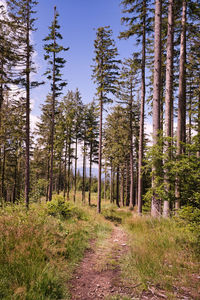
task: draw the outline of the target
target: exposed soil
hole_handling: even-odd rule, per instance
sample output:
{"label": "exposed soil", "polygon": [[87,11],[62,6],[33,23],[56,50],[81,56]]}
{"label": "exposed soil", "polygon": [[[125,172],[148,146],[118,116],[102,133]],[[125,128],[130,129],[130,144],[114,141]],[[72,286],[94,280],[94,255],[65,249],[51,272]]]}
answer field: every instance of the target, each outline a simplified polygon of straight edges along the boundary
{"label": "exposed soil", "polygon": [[124,287],[120,279],[120,274],[121,272],[118,263],[119,260],[128,249],[127,241],[128,239],[126,234],[121,227],[114,226],[113,231],[109,239],[107,239],[105,247],[100,245],[95,249],[95,245],[92,245],[92,248],[87,251],[83,260],[70,283],[72,287],[71,289],[72,299],[90,300],[95,299],[104,299],[109,296],[115,295],[126,296],[133,297],[132,292],[129,287]]}

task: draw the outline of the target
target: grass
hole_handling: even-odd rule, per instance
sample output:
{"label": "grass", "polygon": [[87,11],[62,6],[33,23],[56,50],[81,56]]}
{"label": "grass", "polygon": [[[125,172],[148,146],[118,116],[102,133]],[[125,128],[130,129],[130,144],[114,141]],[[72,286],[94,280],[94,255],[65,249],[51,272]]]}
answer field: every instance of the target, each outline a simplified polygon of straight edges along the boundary
{"label": "grass", "polygon": [[[104,263],[99,265],[99,269],[104,269],[107,261],[112,258],[109,251],[113,250],[106,239],[111,231],[111,225],[105,218],[118,225],[122,224],[129,236],[129,252],[122,258],[121,265],[123,278],[126,285],[133,286],[136,293],[141,294],[141,290],[155,289],[164,292],[168,299],[176,299],[177,295],[187,296],[197,300],[200,287],[198,278],[199,262],[199,242],[199,233],[195,236],[197,225],[197,214],[192,214],[193,219],[185,223],[185,214],[192,216],[185,211],[180,219],[153,219],[147,216],[139,217],[127,209],[118,209],[108,202],[102,201],[102,216],[96,213],[96,202],[95,195],[93,195],[93,205],[91,209],[82,203],[74,205],[62,202],[62,197],[55,197],[53,202],[47,205],[33,204],[28,212],[20,205],[8,207],[0,211],[0,299],[8,300],[13,299],[40,300],[45,299],[70,299],[67,283],[72,275],[73,271],[79,263],[89,245],[90,239],[97,239],[97,245],[108,248]],[[121,299],[119,295],[107,299],[114,300]],[[114,265],[116,261],[108,262]]]}
{"label": "grass", "polygon": [[28,300],[57,299],[65,299],[69,298],[69,293],[67,289],[67,282],[70,278],[73,271],[83,256],[84,252],[89,246],[89,240],[95,238],[102,239],[111,231],[111,226],[106,222],[102,216],[97,215],[95,211],[90,210],[89,212],[87,207],[83,207],[65,204],[59,212],[57,203],[60,201],[57,197],[49,206],[45,204],[41,205],[32,205],[28,213],[22,206],[9,207],[1,211],[0,220],[0,230],[1,234],[0,241],[0,299],[24,299]]}
{"label": "grass", "polygon": [[140,217],[125,211],[111,207],[106,209],[102,214],[107,215],[115,222],[119,218],[121,223],[127,231],[129,235],[130,249],[129,253],[124,257],[121,263],[121,267],[123,271],[124,282],[132,286],[139,284],[136,290],[139,294],[143,290],[147,290],[153,286],[166,292],[169,299],[177,299],[172,296],[176,290],[180,294],[188,293],[196,299],[200,288],[199,280],[197,280],[199,267],[198,258],[198,251],[194,242],[194,236],[192,232],[187,230],[174,219],[154,219],[148,216]]}

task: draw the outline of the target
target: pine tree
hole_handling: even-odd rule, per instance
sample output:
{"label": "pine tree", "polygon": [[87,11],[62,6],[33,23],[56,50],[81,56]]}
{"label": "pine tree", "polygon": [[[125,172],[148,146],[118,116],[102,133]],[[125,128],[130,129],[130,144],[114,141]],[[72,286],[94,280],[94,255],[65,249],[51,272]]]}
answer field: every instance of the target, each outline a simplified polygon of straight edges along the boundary
{"label": "pine tree", "polygon": [[[172,144],[170,138],[172,138],[172,130],[171,126],[173,121],[172,119],[173,113],[173,75],[174,47],[174,0],[169,0],[168,9],[168,21],[167,44],[167,51],[166,74],[166,85],[165,108],[165,129],[166,145],[165,149],[168,163],[172,158],[171,153],[171,148]],[[165,166],[165,176],[164,174],[165,184],[166,194],[167,200],[164,201],[163,211],[163,215],[164,217],[168,217],[169,213],[169,196],[170,186],[168,170]]]}
{"label": "pine tree", "polygon": [[61,93],[62,89],[67,85],[66,81],[63,81],[62,78],[61,70],[65,66],[66,60],[58,56],[61,52],[68,50],[70,48],[65,48],[58,44],[57,40],[61,40],[63,38],[59,32],[60,27],[58,23],[58,14],[54,6],[54,19],[51,26],[49,28],[50,32],[48,36],[43,40],[46,42],[43,49],[47,52],[44,57],[49,63],[49,67],[45,74],[51,83],[52,101],[51,124],[51,148],[50,171],[49,194],[49,201],[53,200],[52,199],[53,179],[53,170],[54,152],[54,148],[55,114],[55,102],[57,98]]}
{"label": "pine tree", "polygon": [[110,93],[115,95],[116,89],[116,83],[118,75],[118,71],[119,69],[118,65],[120,61],[116,58],[118,54],[117,49],[115,46],[114,40],[112,38],[112,31],[109,26],[101,27],[97,29],[96,39],[94,43],[95,53],[95,59],[94,57],[95,64],[93,68],[93,75],[94,81],[97,85],[97,94],[99,102],[99,115],[100,119],[99,128],[99,163],[98,186],[98,212],[101,213],[101,179],[102,157],[102,135],[103,113],[103,108],[104,104],[111,101],[110,96],[109,98]]}
{"label": "pine tree", "polygon": [[7,1],[9,13],[9,18],[12,25],[13,30],[15,30],[15,40],[17,41],[18,49],[18,55],[20,70],[20,77],[18,83],[25,89],[26,97],[26,151],[25,184],[25,199],[27,210],[29,207],[30,177],[30,93],[31,87],[35,87],[40,84],[37,82],[31,81],[31,73],[35,71],[32,57],[34,49],[30,38],[31,32],[35,31],[34,24],[35,20],[33,16],[35,12],[34,9],[38,2],[34,0],[20,0],[18,1],[12,0]]}
{"label": "pine tree", "polygon": [[[153,145],[154,147],[158,146],[159,142],[160,126],[160,108],[161,94],[160,96],[161,88],[160,90],[161,84],[161,37],[162,15],[162,0],[156,0],[155,5],[155,27],[154,62],[154,75],[153,98]],[[160,171],[161,164],[160,157],[153,157],[152,178],[152,185],[153,193],[151,207],[151,215],[155,217],[160,215],[161,211],[161,201],[157,192],[157,188],[159,183]]]}

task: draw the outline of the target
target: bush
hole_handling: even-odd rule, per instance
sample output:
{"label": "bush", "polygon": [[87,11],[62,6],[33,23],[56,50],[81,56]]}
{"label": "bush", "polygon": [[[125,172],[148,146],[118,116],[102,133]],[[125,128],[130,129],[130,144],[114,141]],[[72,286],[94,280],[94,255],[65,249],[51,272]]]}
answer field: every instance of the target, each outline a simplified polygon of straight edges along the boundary
{"label": "bush", "polygon": [[65,202],[63,197],[58,195],[56,195],[51,202],[48,202],[47,206],[48,214],[52,216],[61,218],[66,219],[74,218],[74,217],[80,220],[87,220],[87,217],[84,211],[80,208],[74,206],[69,202]]}
{"label": "bush", "polygon": [[177,223],[189,234],[191,242],[195,248],[196,251],[199,256],[200,254],[200,209],[192,206],[185,206],[179,211],[177,216],[174,217]]}

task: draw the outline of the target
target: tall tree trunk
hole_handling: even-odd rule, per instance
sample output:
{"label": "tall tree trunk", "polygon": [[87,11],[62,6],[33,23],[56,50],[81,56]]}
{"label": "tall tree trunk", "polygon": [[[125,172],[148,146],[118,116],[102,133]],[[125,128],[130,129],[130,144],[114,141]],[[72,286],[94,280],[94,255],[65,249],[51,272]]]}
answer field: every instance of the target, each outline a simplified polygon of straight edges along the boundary
{"label": "tall tree trunk", "polygon": [[[158,145],[159,141],[160,119],[160,98],[161,76],[161,37],[162,15],[162,0],[155,0],[155,33],[154,56],[154,76],[153,99],[153,145],[154,147]],[[152,178],[152,185],[153,193],[151,207],[151,215],[155,217],[159,216],[161,213],[161,201],[156,191],[157,187],[157,176],[159,176],[161,162],[159,157],[155,157],[152,169],[153,173]]]}
{"label": "tall tree trunk", "polygon": [[69,141],[69,145],[68,148],[69,146],[68,161],[68,169],[67,184],[67,200],[69,201],[70,186],[70,173],[71,159],[71,141]]}
{"label": "tall tree trunk", "polygon": [[74,178],[74,196],[73,194],[74,204],[76,200],[76,192],[77,176],[77,161],[78,157],[77,159],[78,145],[78,140],[76,135],[75,150],[75,168],[74,173],[75,171]]}
{"label": "tall tree trunk", "polygon": [[127,159],[126,166],[126,206],[129,206],[130,196],[130,187],[129,189],[130,185],[129,178],[130,175],[129,172],[130,174],[129,170],[130,172],[129,167],[129,162]]}
{"label": "tall tree trunk", "polygon": [[99,147],[98,168],[99,166],[98,173],[98,198],[97,209],[98,213],[101,213],[101,177],[102,159],[102,134],[103,112],[103,95],[101,91],[100,100],[100,115],[99,132]]}
{"label": "tall tree trunk", "polygon": [[143,3],[143,9],[144,13],[143,18],[143,27],[142,48],[142,77],[141,96],[141,100],[140,117],[140,121],[139,142],[139,147],[138,168],[138,213],[141,214],[142,212],[142,203],[143,185],[143,181],[142,168],[143,164],[144,146],[144,119],[145,99],[145,89],[146,91],[145,82],[145,73],[146,53],[146,0],[144,0]]}
{"label": "tall tree trunk", "polygon": [[14,205],[16,201],[16,197],[17,185],[17,173],[18,161],[16,156],[15,166],[14,177],[14,181],[13,196],[13,203]]}
{"label": "tall tree trunk", "polygon": [[124,208],[125,203],[124,198],[125,198],[124,195],[125,197],[124,188],[124,165],[121,170],[121,203]]}
{"label": "tall tree trunk", "polygon": [[133,160],[133,121],[132,114],[133,96],[133,88],[131,83],[131,92],[129,104],[129,117],[130,135],[130,199],[129,204],[130,208],[133,208],[135,203],[134,202],[134,177]]}
{"label": "tall tree trunk", "polygon": [[[53,185],[53,170],[54,152],[54,139],[55,121],[55,109],[56,91],[55,75],[56,67],[56,54],[54,50],[53,55],[53,77],[52,75],[53,82],[52,87],[53,85],[52,96],[52,108],[51,131],[51,149],[50,168],[50,173],[49,192],[49,201],[53,200],[52,199]],[[55,27],[56,17],[56,7],[54,7],[54,25]],[[54,32],[54,41],[53,46],[55,50],[56,41],[55,31],[55,29]]]}
{"label": "tall tree trunk", "polygon": [[64,166],[64,184],[63,195],[65,201],[66,193],[66,186],[67,172],[67,141],[66,139],[65,151]]}
{"label": "tall tree trunk", "polygon": [[110,203],[113,203],[113,172],[112,163],[111,163],[110,178]]}
{"label": "tall tree trunk", "polygon": [[[0,182],[1,184],[2,172],[2,114],[3,98],[3,86],[4,85],[0,84]],[[1,190],[2,190],[2,186],[0,184],[0,198],[2,197]],[[2,77],[1,73],[0,76],[0,77],[2,81],[1,75]],[[2,68],[3,70],[3,65],[1,66]]]}
{"label": "tall tree trunk", "polygon": [[197,128],[198,132],[197,130],[198,138],[198,145],[197,158],[200,158],[200,85],[199,87],[199,92],[198,107],[198,130]]}
{"label": "tall tree trunk", "polygon": [[26,208],[29,209],[29,201],[30,181],[30,15],[29,0],[27,2],[27,14],[26,19],[27,17],[26,32],[26,82],[26,149],[25,154],[26,152],[25,167],[25,198]]}
{"label": "tall tree trunk", "polygon": [[[166,162],[170,161],[172,157],[171,149],[172,143],[170,139],[171,137],[172,139],[172,131],[171,127],[173,120],[172,118],[173,114],[173,70],[174,48],[174,0],[169,0],[168,9],[168,21],[167,44],[167,51],[166,74],[166,86],[165,109],[165,135],[166,139],[165,143],[166,155],[167,155]],[[167,197],[169,197],[170,187],[169,174],[169,170],[165,166],[164,173],[164,180],[165,188],[167,195]],[[169,200],[165,200],[164,202],[163,211],[163,216],[168,218],[169,214]]]}
{"label": "tall tree trunk", "polygon": [[47,180],[46,195],[46,202],[48,202],[48,201],[49,197],[48,199],[49,185],[49,180],[50,166],[50,158],[49,160],[50,153],[50,149],[49,147],[48,155],[47,168],[47,172],[46,176]]}
{"label": "tall tree trunk", "polygon": [[83,167],[82,182],[82,202],[85,202],[85,179],[86,163],[86,143],[84,139],[84,143],[83,156]]}
{"label": "tall tree trunk", "polygon": [[106,184],[107,176],[107,172],[105,168],[105,172],[104,185],[104,200],[106,200]]}
{"label": "tall tree trunk", "polygon": [[2,171],[1,184],[2,192],[1,190],[2,196],[2,200],[3,198],[6,203],[6,198],[5,183],[5,174],[6,158],[6,151],[5,146],[4,144],[3,151],[3,156]]}
{"label": "tall tree trunk", "polygon": [[[190,84],[189,99],[188,115],[188,120],[189,118],[188,123],[189,121],[188,128],[188,142],[190,146],[192,142],[192,83],[190,80]],[[191,150],[189,148],[188,153],[189,158],[191,154]]]}
{"label": "tall tree trunk", "polygon": [[119,166],[117,166],[116,179],[116,204],[119,208],[120,207],[119,200]]}
{"label": "tall tree trunk", "polygon": [[59,196],[61,188],[61,184],[62,170],[62,155],[61,155],[59,163],[59,168],[58,183],[57,193]]}
{"label": "tall tree trunk", "polygon": [[92,178],[92,150],[93,152],[92,147],[93,149],[92,145],[92,141],[90,144],[90,159],[89,174],[89,186],[88,201],[90,207],[91,203],[91,194]]}
{"label": "tall tree trunk", "polygon": [[[186,65],[186,25],[187,5],[186,0],[182,0],[182,29],[181,33],[180,52],[180,56],[179,77],[179,89],[178,110],[178,117],[177,138],[177,159],[179,159],[179,157],[183,152],[184,154],[184,148],[185,148],[182,143],[186,143]],[[176,180],[175,195],[176,197],[175,208],[177,211],[180,207],[180,179],[178,175],[177,176]]]}

